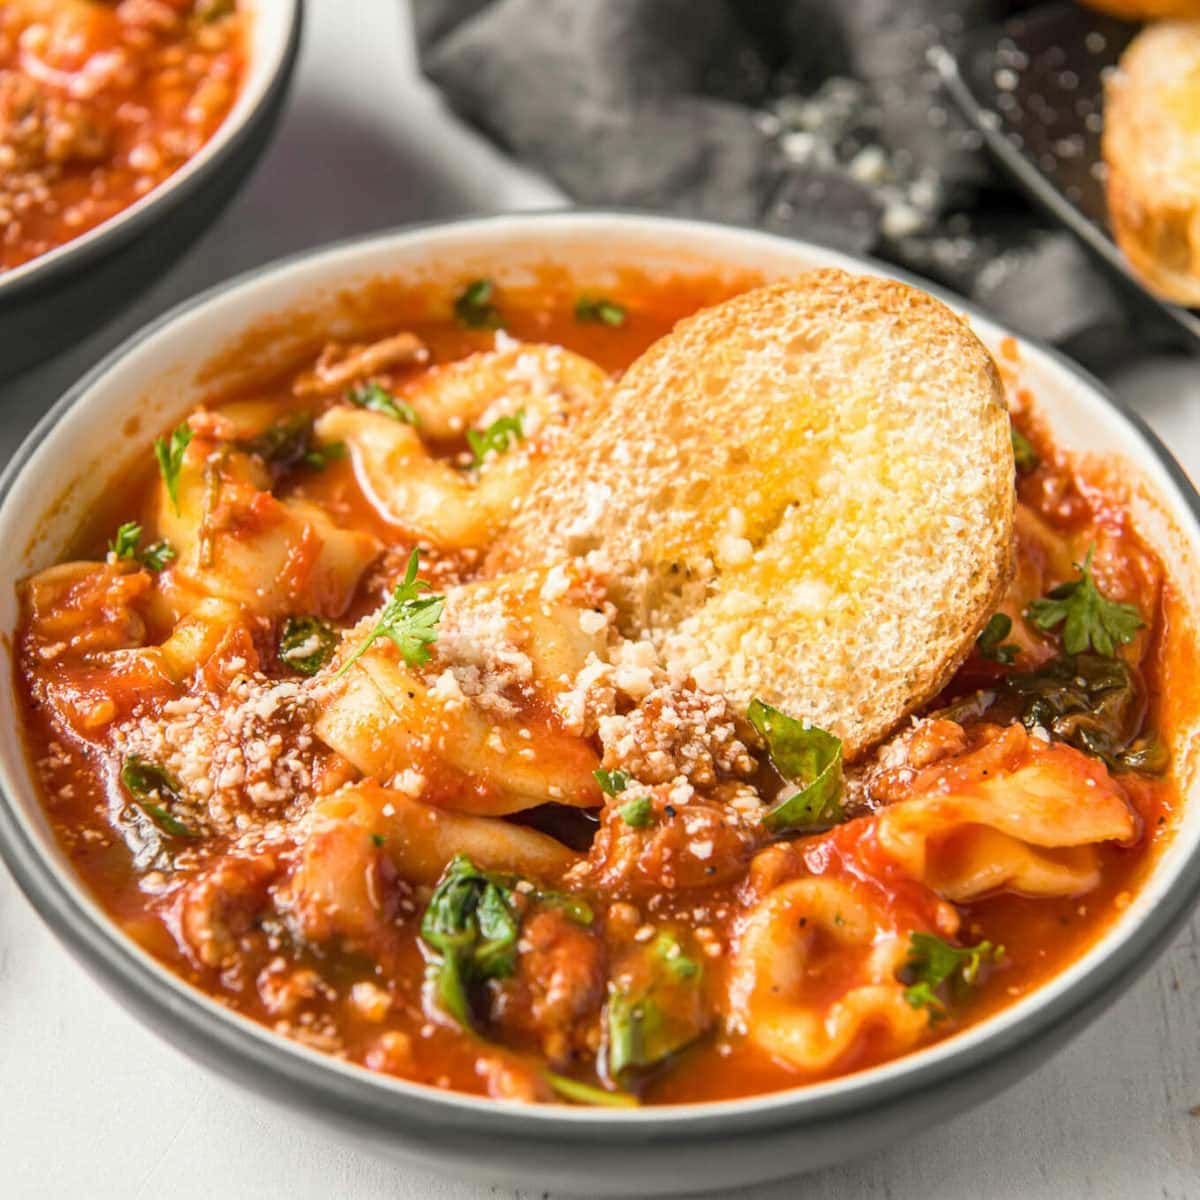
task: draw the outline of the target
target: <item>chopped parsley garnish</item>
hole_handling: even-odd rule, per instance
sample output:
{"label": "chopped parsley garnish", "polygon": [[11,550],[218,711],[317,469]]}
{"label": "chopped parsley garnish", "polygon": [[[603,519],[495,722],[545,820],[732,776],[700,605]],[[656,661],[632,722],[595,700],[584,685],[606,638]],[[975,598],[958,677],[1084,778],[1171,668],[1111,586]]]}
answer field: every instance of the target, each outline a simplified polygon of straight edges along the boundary
{"label": "chopped parsley garnish", "polygon": [[336,441],[327,444],[313,447],[306,452],[301,461],[307,466],[315,470],[322,470],[332,462],[344,459],[348,453],[345,441]]}
{"label": "chopped parsley garnish", "polygon": [[651,799],[648,795],[639,795],[618,806],[618,814],[626,825],[635,828],[643,828],[649,826],[653,821],[654,814]]}
{"label": "chopped parsley garnish", "polygon": [[315,675],[331,658],[340,639],[337,631],[327,622],[315,616],[294,616],[287,619],[282,628],[278,645],[277,657],[284,665],[305,675]]}
{"label": "chopped parsley garnish", "polygon": [[186,422],[176,427],[168,438],[160,437],[154,441],[154,452],[162,478],[176,515],[180,515],[178,496],[179,477],[184,455],[193,435]]}
{"label": "chopped parsley garnish", "polygon": [[1016,468],[1020,472],[1025,472],[1035,469],[1039,464],[1040,460],[1032,444],[1013,423],[1010,427],[1012,446]]}
{"label": "chopped parsley garnish", "polygon": [[592,322],[601,323],[613,327],[621,327],[627,319],[627,311],[625,307],[606,298],[581,296],[577,299],[574,311],[575,319],[581,322]]}
{"label": "chopped parsley garnish", "polygon": [[749,706],[747,718],[766,743],[769,756],[776,770],[798,789],[785,797],[764,815],[763,823],[772,832],[822,829],[838,823],[845,818],[841,802],[842,784],[842,743],[840,739],[814,726],[808,726],[756,698]]}
{"label": "chopped parsley garnish", "polygon": [[524,439],[524,413],[522,409],[512,416],[500,416],[483,431],[469,429],[466,434],[468,443],[474,457],[472,468],[481,467],[490,453],[504,454],[517,442]]}
{"label": "chopped parsley garnish", "polygon": [[612,1091],[572,1079],[546,1070],[545,1078],[555,1092],[565,1099],[576,1103],[614,1107],[639,1107],[639,1100],[630,1093],[621,1091]]}
{"label": "chopped parsley garnish", "polygon": [[371,837],[372,844],[377,848],[383,847],[387,839],[381,834],[372,832]]}
{"label": "chopped parsley garnish", "polygon": [[445,597],[441,595],[421,596],[430,587],[429,583],[417,579],[419,552],[414,548],[409,559],[405,576],[383,608],[376,623],[365,640],[340,667],[334,678],[339,678],[379,638],[386,637],[396,645],[406,665],[411,667],[425,664],[430,658],[429,646],[437,640],[437,626],[445,607]]}
{"label": "chopped parsley garnish", "polygon": [[1011,633],[1012,621],[1008,614],[997,612],[989,620],[984,629],[977,638],[977,648],[983,657],[1005,665],[1010,665],[1014,662],[1020,646],[1002,641]]}
{"label": "chopped parsley garnish", "polygon": [[1071,655],[1083,653],[1090,648],[1100,655],[1112,658],[1117,646],[1129,643],[1145,624],[1136,605],[1109,600],[1098,591],[1092,573],[1094,544],[1089,547],[1083,564],[1075,564],[1081,578],[1054,587],[1044,598],[1033,601],[1026,610],[1026,616],[1041,630],[1048,631],[1063,625],[1063,648]]}
{"label": "chopped parsley garnish", "polygon": [[899,971],[900,980],[907,984],[903,997],[912,1007],[927,1009],[931,1023],[946,1016],[945,999],[936,990],[944,985],[950,990],[959,992],[977,984],[983,964],[998,961],[1004,956],[1004,948],[985,940],[972,947],[955,947],[935,935],[915,931],[910,936],[910,944],[906,961]]}
{"label": "chopped parsley garnish", "polygon": [[109,544],[109,552],[116,559],[131,559],[139,562],[150,570],[157,573],[162,570],[168,561],[176,557],[176,551],[165,539],[152,543],[143,550],[138,549],[142,531],[141,525],[136,522],[126,522],[119,526],[115,537]]}
{"label": "chopped parsley garnish", "polygon": [[138,554],[139,561],[150,570],[157,573],[165,567],[166,563],[176,557],[176,551],[164,538],[150,544]]}
{"label": "chopped parsley garnish", "polygon": [[135,558],[142,531],[141,525],[136,522],[127,522],[120,525],[114,538],[109,544],[109,551],[116,559],[129,558]]}
{"label": "chopped parsley garnish", "polygon": [[502,323],[499,311],[492,302],[496,287],[491,279],[479,278],[469,282],[456,299],[453,306],[454,315],[458,321],[469,328],[480,329],[494,329],[500,327]]}
{"label": "chopped parsley garnish", "polygon": [[467,855],[457,854],[444,871],[422,919],[420,936],[434,956],[429,968],[428,978],[438,1006],[469,1030],[474,1024],[470,993],[473,986],[490,979],[508,978],[515,968],[519,921],[513,905],[513,892],[499,880],[477,869]]}
{"label": "chopped parsley garnish", "polygon": [[137,755],[129,755],[123,762],[120,774],[121,781],[138,806],[164,834],[177,838],[193,838],[199,835],[170,812],[167,805],[182,800],[182,789],[178,782],[163,768]]}
{"label": "chopped parsley garnish", "polygon": [[346,399],[355,407],[383,414],[403,423],[416,427],[419,423],[417,415],[410,405],[396,397],[375,380],[348,390]]}
{"label": "chopped parsley garnish", "polygon": [[608,796],[614,797],[625,790],[629,782],[629,777],[627,773],[620,770],[607,770],[602,768],[596,770],[593,774],[603,793]]}

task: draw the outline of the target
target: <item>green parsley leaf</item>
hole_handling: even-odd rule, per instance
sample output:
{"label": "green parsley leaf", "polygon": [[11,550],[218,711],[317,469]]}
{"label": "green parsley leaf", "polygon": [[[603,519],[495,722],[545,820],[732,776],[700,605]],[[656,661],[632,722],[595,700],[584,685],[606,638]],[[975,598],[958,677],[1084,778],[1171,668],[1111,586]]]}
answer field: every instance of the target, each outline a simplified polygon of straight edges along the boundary
{"label": "green parsley leaf", "polygon": [[469,429],[466,434],[467,440],[474,457],[472,468],[480,468],[490,453],[505,454],[516,442],[525,439],[523,426],[524,412],[521,410],[511,416],[500,416],[483,431]]}
{"label": "green parsley leaf", "polygon": [[647,795],[640,795],[629,800],[618,807],[618,813],[626,825],[635,828],[643,828],[649,826],[653,821],[654,813],[651,798]]}
{"label": "green parsley leaf", "polygon": [[327,622],[315,616],[294,616],[287,619],[282,627],[277,652],[278,660],[288,667],[305,675],[315,675],[329,660],[335,651],[340,639],[338,632]]}
{"label": "green parsley leaf", "polygon": [[378,848],[384,846],[386,839],[383,834],[375,833],[371,833],[371,840],[374,846]]}
{"label": "green parsley leaf", "polygon": [[168,438],[158,437],[154,443],[154,453],[169,497],[176,514],[180,515],[178,496],[179,476],[184,455],[193,435],[186,422],[176,427]]}
{"label": "green parsley leaf", "polygon": [[346,443],[342,441],[337,441],[319,446],[315,446],[306,452],[302,460],[305,465],[315,470],[322,470],[332,462],[344,459],[348,453]]}
{"label": "green parsley leaf", "polygon": [[346,397],[349,403],[355,407],[380,413],[401,422],[416,427],[419,423],[417,415],[410,405],[400,400],[374,380],[349,390]]}
{"label": "green parsley leaf", "polygon": [[138,554],[139,561],[151,571],[157,573],[164,569],[167,562],[177,557],[177,553],[171,544],[164,539],[160,540],[150,544]]}
{"label": "green parsley leaf", "polygon": [[333,678],[340,678],[359,657],[380,637],[387,637],[396,645],[406,666],[419,666],[428,661],[430,656],[428,646],[437,640],[436,628],[445,607],[445,597],[440,595],[421,596],[420,592],[429,590],[429,584],[416,578],[420,559],[415,547],[410,556],[404,580],[398,584],[366,639],[341,666]]}
{"label": "green parsley leaf", "polygon": [[430,964],[429,979],[438,1005],[467,1029],[475,1027],[470,994],[473,986],[489,979],[508,978],[515,968],[519,923],[512,901],[512,891],[496,878],[478,870],[466,855],[459,854],[446,866],[422,919],[420,936],[434,956]]}
{"label": "green parsley leaf", "polygon": [[989,620],[984,629],[977,638],[977,647],[982,657],[1010,666],[1014,661],[1019,650],[1018,646],[1012,643],[1002,644],[1012,629],[1012,619],[1006,614],[997,611]]}
{"label": "green parsley leaf", "polygon": [[629,1093],[621,1091],[612,1091],[572,1079],[546,1070],[545,1077],[552,1088],[562,1097],[575,1103],[613,1107],[639,1107],[639,1100]]}
{"label": "green parsley leaf", "polygon": [[686,955],[677,939],[665,931],[620,964],[619,985],[611,983],[604,1018],[604,1053],[608,1077],[617,1082],[630,1073],[653,1067],[701,1037],[711,1024],[711,1013],[704,999],[702,985],[703,972],[698,961]]}
{"label": "green parsley leaf", "polygon": [[170,812],[165,802],[179,802],[182,798],[182,787],[165,769],[137,755],[129,755],[124,760],[120,774],[121,781],[138,806],[164,834],[178,838],[192,838],[200,836]]}
{"label": "green parsley leaf", "polygon": [[496,286],[491,279],[479,278],[469,282],[454,302],[453,312],[456,318],[460,323],[470,328],[481,329],[494,329],[500,327],[502,323],[499,311],[492,302]]}
{"label": "green parsley leaf", "polygon": [[606,298],[581,296],[577,299],[574,314],[577,321],[602,323],[612,327],[623,326],[627,318],[627,311],[625,307]]}
{"label": "green parsley leaf", "polygon": [[1010,427],[1012,446],[1016,468],[1018,472],[1027,472],[1039,466],[1040,460],[1032,444],[1013,423]]}
{"label": "green parsley leaf", "polygon": [[596,770],[593,774],[603,793],[608,796],[614,797],[625,790],[629,782],[628,774],[620,770],[609,771],[602,768]]}
{"label": "green parsley leaf", "polygon": [[109,551],[115,559],[135,558],[142,531],[141,525],[136,522],[127,522],[120,525],[113,540],[109,544]]}
{"label": "green parsley leaf", "polygon": [[1094,544],[1089,547],[1083,564],[1075,564],[1081,578],[1054,587],[1045,598],[1032,601],[1025,614],[1040,630],[1047,631],[1063,624],[1063,646],[1068,654],[1075,655],[1091,649],[1106,657],[1114,656],[1116,647],[1131,642],[1137,631],[1145,624],[1136,605],[1111,601],[1100,593],[1094,582],[1091,566],[1095,548]]}
{"label": "green parsley leaf", "polygon": [[157,573],[163,569],[167,561],[177,557],[174,549],[166,540],[160,540],[139,551],[138,546],[143,528],[136,522],[126,522],[119,526],[115,537],[109,544],[109,552],[116,559],[132,559],[139,562],[150,570]]}
{"label": "green parsley leaf", "polygon": [[1004,954],[1004,948],[985,940],[972,947],[955,947],[935,935],[915,931],[910,936],[910,945],[905,963],[898,973],[902,981],[909,985],[904,992],[905,999],[913,1008],[927,1008],[931,1024],[946,1015],[945,1004],[936,990],[944,984],[955,990],[975,986],[984,963],[1000,961]]}
{"label": "green parsley leaf", "polygon": [[826,828],[842,821],[845,815],[840,801],[842,790],[842,743],[840,739],[814,726],[808,726],[756,698],[749,706],[747,718],[766,743],[771,761],[780,774],[791,783],[797,785],[797,790],[784,798],[764,815],[763,823],[772,832]]}

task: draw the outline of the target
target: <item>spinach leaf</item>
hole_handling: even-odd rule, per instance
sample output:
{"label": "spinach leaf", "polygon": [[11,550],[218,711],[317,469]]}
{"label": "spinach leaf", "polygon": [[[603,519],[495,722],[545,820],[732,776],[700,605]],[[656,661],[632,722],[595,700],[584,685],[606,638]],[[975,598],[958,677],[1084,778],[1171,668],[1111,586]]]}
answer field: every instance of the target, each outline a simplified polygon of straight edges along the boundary
{"label": "spinach leaf", "polygon": [[757,698],[750,704],[747,715],[749,721],[766,743],[771,761],[780,774],[798,788],[763,815],[763,824],[773,832],[822,829],[838,823],[845,818],[840,800],[842,789],[842,743],[840,739],[814,726],[807,726]]}
{"label": "spinach leaf", "polygon": [[1059,657],[1034,670],[1014,673],[1005,678],[1004,688],[1020,702],[1019,716],[1026,728],[1043,727],[1059,739],[1102,760],[1112,768],[1143,769],[1135,764],[1147,761],[1135,755],[1132,761],[1125,761],[1125,755],[1139,736],[1146,713],[1145,690],[1134,670],[1124,660],[1089,654]]}
{"label": "spinach leaf", "polygon": [[495,286],[492,280],[485,278],[478,278],[468,283],[464,289],[455,300],[453,309],[456,319],[468,328],[483,329],[499,328],[502,322],[499,312],[493,302]]}
{"label": "spinach leaf", "polygon": [[576,321],[601,323],[613,327],[623,326],[627,318],[627,311],[625,307],[607,298],[580,296],[576,302],[574,312]]}
{"label": "spinach leaf", "polygon": [[617,983],[611,983],[604,1021],[604,1055],[607,1075],[619,1083],[629,1076],[656,1066],[701,1037],[710,1027],[712,1016],[704,1000],[702,988],[703,971],[698,960],[686,954],[675,935],[664,931],[621,963]]}
{"label": "spinach leaf", "polygon": [[474,986],[489,979],[507,978],[515,968],[519,923],[512,901],[513,893],[503,882],[477,869],[467,856],[459,853],[447,866],[432,896],[421,923],[421,938],[434,955],[429,975],[435,998],[440,1007],[467,1029],[475,1027],[470,994]]}
{"label": "spinach leaf", "polygon": [[546,1070],[545,1077],[552,1088],[562,1097],[575,1103],[611,1107],[639,1107],[639,1102],[635,1096],[623,1091],[614,1091],[581,1082]]}
{"label": "spinach leaf", "polygon": [[1005,644],[1003,640],[1012,630],[1012,619],[1006,614],[997,611],[989,620],[984,629],[977,638],[977,648],[982,656],[1005,665],[1012,665],[1020,648],[1015,644],[1009,643]]}
{"label": "spinach leaf", "polygon": [[286,619],[281,631],[277,653],[280,662],[299,673],[310,676],[315,675],[332,657],[340,640],[339,635],[329,623],[315,616],[293,616]]}
{"label": "spinach leaf", "polygon": [[312,448],[313,428],[313,419],[311,414],[305,411],[287,415],[254,437],[237,442],[238,448],[260,458],[265,463],[283,471],[305,460]]}
{"label": "spinach leaf", "polygon": [[125,757],[120,773],[121,781],[138,806],[164,834],[176,838],[196,838],[198,834],[169,811],[168,803],[179,803],[183,795],[180,784],[164,768],[136,754]]}

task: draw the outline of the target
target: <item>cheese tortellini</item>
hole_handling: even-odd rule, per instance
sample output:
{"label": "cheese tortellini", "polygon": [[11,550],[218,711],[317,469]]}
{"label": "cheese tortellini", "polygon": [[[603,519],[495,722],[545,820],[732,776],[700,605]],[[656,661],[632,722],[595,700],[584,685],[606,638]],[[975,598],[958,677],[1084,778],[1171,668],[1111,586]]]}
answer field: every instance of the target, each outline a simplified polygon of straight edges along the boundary
{"label": "cheese tortellini", "polygon": [[908,941],[907,931],[897,927],[866,889],[830,878],[805,878],[781,885],[755,906],[741,935],[731,984],[732,1011],[739,1016],[751,1038],[773,1055],[803,1070],[820,1074],[839,1064],[868,1031],[879,1038],[889,1055],[903,1053],[917,1042],[927,1025],[927,1017],[907,1002],[895,972],[904,962]]}
{"label": "cheese tortellini", "polygon": [[157,525],[178,554],[172,576],[199,593],[232,602],[263,616],[280,616],[296,610],[334,616],[345,610],[363,573],[382,549],[376,538],[366,532],[339,528],[322,507],[298,498],[279,499],[271,494],[266,469],[248,454],[195,439],[185,453],[178,475],[177,506],[160,482]]}
{"label": "cheese tortellini", "polygon": [[[505,523],[541,460],[577,417],[599,401],[608,385],[607,377],[594,363],[556,347],[519,345],[515,348],[478,354],[427,372],[418,385],[404,395],[419,420],[415,427],[387,414],[341,404],[327,411],[316,424],[317,433],[322,442],[345,442],[353,458],[360,483],[378,510],[402,528],[443,548],[485,547]],[[485,429],[499,417],[514,420],[517,426],[503,452],[487,454],[474,471],[465,472],[432,454],[426,442],[462,436],[469,428]]]}
{"label": "cheese tortellini", "polygon": [[1015,724],[983,749],[965,757],[944,774],[941,788],[893,805],[877,818],[878,845],[911,876],[951,901],[962,902],[1005,888],[1033,897],[1071,896],[1092,889],[1100,879],[1097,845],[1104,842],[1128,843],[1137,835],[1137,820],[1120,789],[1101,763],[1065,745],[1042,742]]}

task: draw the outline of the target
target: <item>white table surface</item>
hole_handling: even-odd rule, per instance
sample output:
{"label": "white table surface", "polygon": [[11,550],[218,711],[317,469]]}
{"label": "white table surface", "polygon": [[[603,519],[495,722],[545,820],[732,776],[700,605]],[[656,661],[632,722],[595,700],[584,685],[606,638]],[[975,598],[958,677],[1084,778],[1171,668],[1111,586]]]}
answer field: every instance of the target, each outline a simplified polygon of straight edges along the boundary
{"label": "white table surface", "polygon": [[[521,1196],[502,1181],[487,1189],[398,1169],[294,1123],[289,1116],[211,1076],[146,1031],[85,976],[37,919],[6,873],[0,868],[0,1198],[286,1198],[290,1200],[470,1200]],[[459,213],[554,204],[555,191],[510,166],[445,113],[416,77],[403,9],[396,0],[310,0],[305,43],[292,95],[278,134],[248,185],[217,225],[129,311],[76,349],[0,390],[0,461],[5,460],[46,405],[121,338],[178,301],[244,268],[320,242],[392,224]],[[924,1200],[1119,1200],[1200,1198],[1200,1119],[1188,1111],[1200,1103],[1200,919],[1195,919],[1148,975],[1079,1039],[1029,1078],[976,1110],[857,1164],[741,1194],[756,1200],[920,1197]],[[1200,476],[1200,363],[1162,360],[1141,363],[1113,382],[1145,414],[1195,479]]]}

